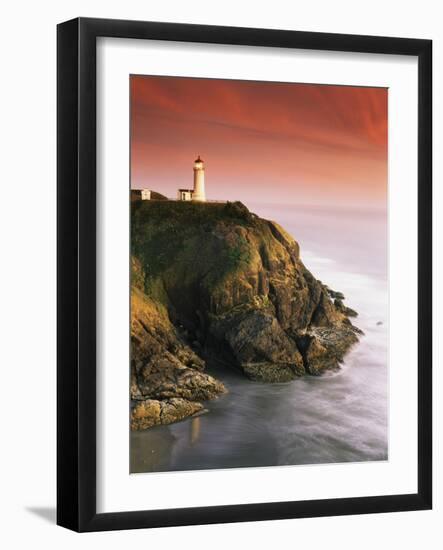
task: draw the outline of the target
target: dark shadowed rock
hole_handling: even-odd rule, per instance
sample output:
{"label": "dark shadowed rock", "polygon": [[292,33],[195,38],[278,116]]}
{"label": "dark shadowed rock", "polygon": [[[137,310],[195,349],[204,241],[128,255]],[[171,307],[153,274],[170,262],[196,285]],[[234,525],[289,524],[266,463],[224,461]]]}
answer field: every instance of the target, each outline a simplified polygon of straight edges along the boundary
{"label": "dark shadowed rock", "polygon": [[358,313],[354,310],[344,305],[342,299],[335,298],[334,302],[334,306],[339,310],[345,315],[348,317],[357,317]]}
{"label": "dark shadowed rock", "polygon": [[341,292],[335,291],[326,286],[325,287],[328,293],[331,298],[341,300],[345,300],[345,297],[343,293]]}
{"label": "dark shadowed rock", "polygon": [[288,336],[272,313],[272,309],[250,309],[245,311],[235,312],[216,318],[210,327],[211,335],[219,342],[224,342],[227,353],[233,357],[235,363],[251,378],[258,380],[278,382],[292,379],[305,373],[302,357],[295,342]]}

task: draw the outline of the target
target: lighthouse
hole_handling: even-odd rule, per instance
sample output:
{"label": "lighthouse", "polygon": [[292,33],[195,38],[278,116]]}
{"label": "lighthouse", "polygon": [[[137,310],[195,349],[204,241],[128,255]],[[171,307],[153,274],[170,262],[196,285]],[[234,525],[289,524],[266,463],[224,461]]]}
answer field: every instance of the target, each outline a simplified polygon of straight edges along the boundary
{"label": "lighthouse", "polygon": [[204,173],[204,165],[203,160],[199,156],[194,162],[193,168],[194,174],[194,186],[192,196],[192,200],[195,201],[205,202],[206,200],[205,192]]}

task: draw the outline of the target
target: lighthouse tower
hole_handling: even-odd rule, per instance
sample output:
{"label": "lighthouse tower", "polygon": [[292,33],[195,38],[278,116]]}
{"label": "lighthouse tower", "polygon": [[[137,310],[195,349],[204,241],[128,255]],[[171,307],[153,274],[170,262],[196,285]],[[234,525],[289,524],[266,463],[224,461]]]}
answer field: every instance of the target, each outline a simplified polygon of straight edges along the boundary
{"label": "lighthouse tower", "polygon": [[194,162],[193,168],[194,174],[194,187],[192,196],[192,200],[195,201],[205,202],[206,200],[205,192],[204,173],[204,164],[199,155],[198,157]]}

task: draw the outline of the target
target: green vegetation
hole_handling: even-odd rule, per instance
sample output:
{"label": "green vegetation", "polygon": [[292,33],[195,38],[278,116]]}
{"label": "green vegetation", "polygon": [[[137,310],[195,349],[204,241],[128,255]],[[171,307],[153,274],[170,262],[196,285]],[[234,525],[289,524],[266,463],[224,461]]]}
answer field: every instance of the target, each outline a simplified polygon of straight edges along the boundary
{"label": "green vegetation", "polygon": [[249,248],[249,244],[246,239],[240,236],[237,243],[231,247],[227,249],[227,268],[229,271],[233,271],[239,268],[243,264],[247,265],[251,259],[251,252]]}
{"label": "green vegetation", "polygon": [[[181,287],[183,292],[190,291],[197,280],[212,289],[238,270],[246,268],[253,258],[251,244],[242,233],[242,228],[255,229],[259,223],[257,218],[241,203],[199,203],[167,201],[139,201],[132,204],[132,254],[142,263],[144,274],[144,289],[147,294],[163,301],[166,297],[162,291],[160,279],[168,281],[168,287]],[[139,275],[135,280],[139,283]]]}

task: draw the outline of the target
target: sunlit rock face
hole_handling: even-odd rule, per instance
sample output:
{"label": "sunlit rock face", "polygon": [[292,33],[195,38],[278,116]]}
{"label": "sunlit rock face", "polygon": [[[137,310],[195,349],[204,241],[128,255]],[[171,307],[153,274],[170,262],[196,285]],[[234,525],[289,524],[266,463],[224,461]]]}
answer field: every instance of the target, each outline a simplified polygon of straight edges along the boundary
{"label": "sunlit rock face", "polygon": [[[348,318],[357,314],[343,304],[344,296],[330,289],[311,274],[301,262],[299,244],[277,223],[260,218],[252,213],[241,203],[218,204],[165,201],[141,201],[132,205],[132,366],[131,393],[134,400],[152,399],[161,400],[176,398],[195,403],[216,397],[225,391],[223,384],[205,373],[205,361],[213,360],[241,370],[247,377],[265,382],[287,382],[305,374],[318,375],[326,370],[337,369],[345,354],[357,340],[359,331]],[[176,406],[186,414],[186,404],[176,402]]]}

